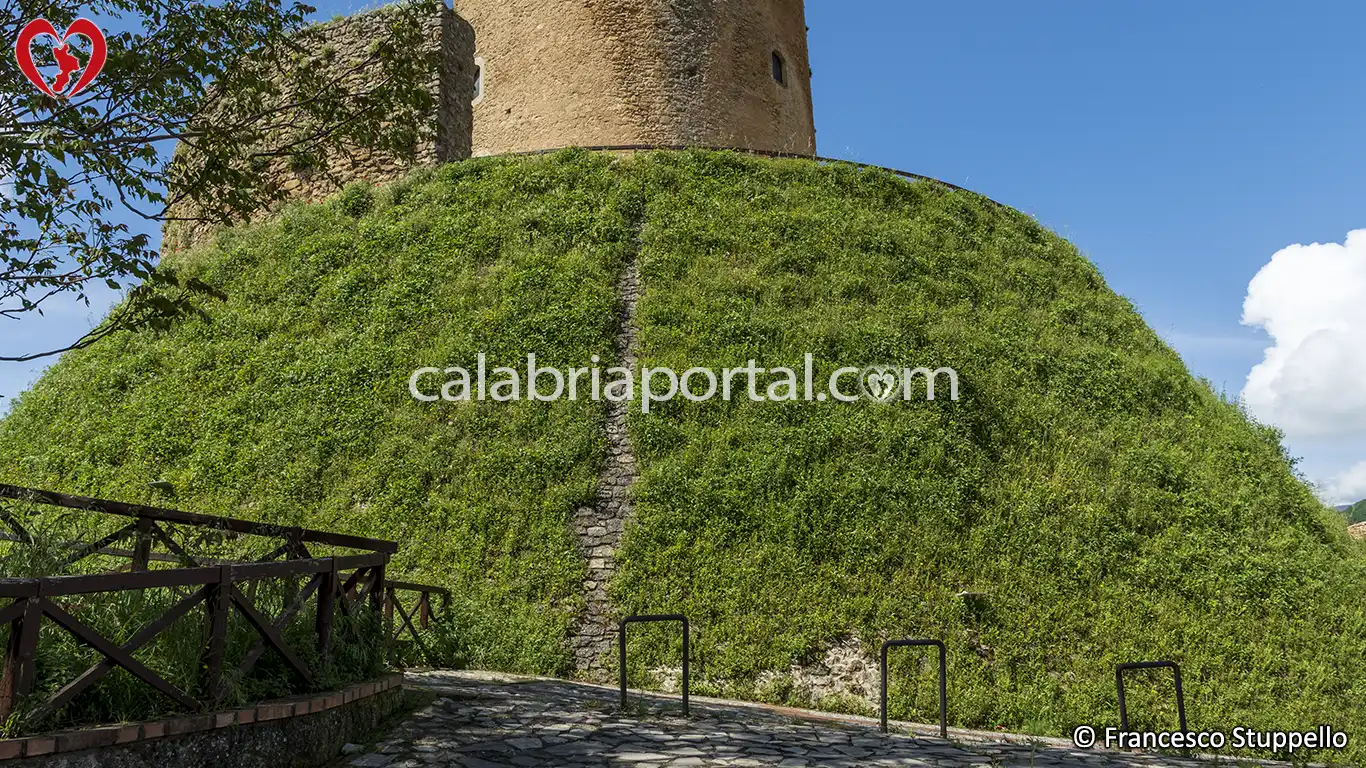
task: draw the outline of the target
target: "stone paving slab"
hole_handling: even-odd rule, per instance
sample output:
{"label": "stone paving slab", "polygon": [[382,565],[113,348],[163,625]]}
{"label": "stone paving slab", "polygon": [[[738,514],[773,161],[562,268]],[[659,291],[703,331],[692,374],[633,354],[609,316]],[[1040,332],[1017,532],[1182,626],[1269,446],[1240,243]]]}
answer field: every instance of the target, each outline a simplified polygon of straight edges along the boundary
{"label": "stone paving slab", "polygon": [[351,758],[348,764],[360,768],[424,768],[428,766],[461,766],[465,768],[517,768],[535,766],[628,766],[636,768],[671,766],[759,766],[852,768],[866,766],[988,766],[1003,768],[1190,768],[1230,765],[1176,757],[1075,749],[1064,742],[964,732],[949,741],[908,732],[883,735],[864,718],[847,718],[745,704],[693,699],[691,717],[682,717],[677,699],[646,694],[632,695],[640,704],[620,713],[614,689],[589,684],[487,673],[439,671],[407,674],[405,685],[433,690],[439,700],[411,715],[371,751]]}

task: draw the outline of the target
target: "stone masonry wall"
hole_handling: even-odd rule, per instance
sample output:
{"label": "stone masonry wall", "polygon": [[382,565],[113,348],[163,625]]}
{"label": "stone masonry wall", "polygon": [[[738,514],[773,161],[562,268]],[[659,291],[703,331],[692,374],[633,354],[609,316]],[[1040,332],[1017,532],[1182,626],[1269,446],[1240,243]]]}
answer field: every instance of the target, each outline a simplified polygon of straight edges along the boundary
{"label": "stone masonry wall", "polygon": [[330,764],[346,742],[362,741],[384,720],[404,706],[403,675],[398,673],[370,682],[353,685],[341,691],[277,700],[234,710],[180,716],[157,721],[111,725],[12,739],[0,740],[0,765],[22,768],[163,768],[170,766],[193,768],[278,768]]}
{"label": "stone masonry wall", "polygon": [[[471,102],[474,88],[474,33],[468,24],[443,3],[437,0],[424,24],[425,60],[431,64],[427,88],[433,94],[435,106],[423,119],[415,155],[412,161],[362,147],[351,147],[329,157],[326,172],[291,168],[283,161],[276,162],[267,177],[285,191],[288,200],[321,201],[354,180],[381,183],[401,178],[417,167],[425,167],[469,157],[472,128]],[[348,72],[366,55],[371,44],[385,34],[384,8],[319,25],[324,44],[313,56],[339,75],[346,73],[344,83],[358,91],[364,87],[365,71]],[[164,233],[164,251],[176,251],[205,240],[215,228],[212,224],[189,221],[170,221]],[[188,210],[173,210],[171,216],[184,216]]]}
{"label": "stone masonry wall", "polygon": [[[353,147],[329,159],[326,172],[290,168],[281,160],[269,175],[291,200],[319,201],[357,179],[380,184],[403,176],[413,169],[468,157],[571,146],[636,145],[703,145],[815,154],[816,146],[803,0],[462,0],[458,12],[434,0],[425,35],[432,67],[428,85],[437,105],[426,118],[414,161]],[[313,53],[337,68],[355,63],[383,33],[383,8],[320,25],[326,50]],[[171,221],[165,229],[164,250],[173,252],[206,239],[214,227],[190,221]],[[786,82],[774,81],[773,54],[782,57]],[[482,72],[482,94],[475,100],[476,72]],[[351,84],[361,85],[364,71],[348,74]]]}
{"label": "stone masonry wall", "polygon": [[[474,108],[473,154],[486,155],[567,146],[650,144],[709,145],[815,154],[815,142],[803,0],[463,0],[457,10],[476,30],[476,53],[483,65],[483,96]],[[778,52],[786,63],[786,85],[775,82],[772,72],[772,53]]]}

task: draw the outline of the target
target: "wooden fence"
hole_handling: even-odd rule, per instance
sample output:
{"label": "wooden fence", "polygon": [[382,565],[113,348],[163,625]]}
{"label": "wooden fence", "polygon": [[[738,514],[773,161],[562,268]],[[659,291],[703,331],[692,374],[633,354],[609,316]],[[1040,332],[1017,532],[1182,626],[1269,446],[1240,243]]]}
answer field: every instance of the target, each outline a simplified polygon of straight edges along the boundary
{"label": "wooden fence", "polygon": [[[332,652],[334,622],[338,611],[353,616],[362,605],[384,613],[384,640],[392,651],[394,641],[406,630],[425,659],[432,661],[418,628],[426,629],[435,616],[431,596],[439,594],[441,610],[448,608],[448,591],[425,585],[385,580],[386,567],[398,544],[390,541],[241,520],[0,485],[0,499],[132,518],[128,524],[92,542],[63,541],[63,566],[73,566],[99,554],[129,561],[125,566],[103,573],[0,579],[0,627],[8,622],[10,630],[0,677],[0,722],[7,720],[19,701],[33,690],[41,625],[50,621],[99,654],[102,659],[25,713],[25,722],[36,722],[57,711],[118,666],[191,712],[201,712],[219,702],[234,682],[244,678],[268,650],[274,650],[303,682],[312,683],[314,673],[285,639],[284,631],[309,601],[315,601],[315,649],[324,669]],[[181,597],[170,608],[119,645],[59,605],[59,598],[116,594],[168,588]],[[206,627],[197,699],[136,659],[133,654],[153,643],[175,623],[194,609],[203,608]],[[172,534],[182,526],[221,531],[232,537],[267,537],[279,543],[264,556],[249,562],[197,557]],[[302,580],[304,585],[284,600],[282,612],[272,616],[256,599],[256,585],[269,579]],[[233,669],[225,670],[225,647],[233,614],[254,631],[255,644]],[[10,529],[0,539],[33,545],[35,536],[12,511],[0,505],[0,522]],[[358,554],[313,557],[309,545],[359,550]],[[401,593],[418,594],[410,614],[399,598]],[[393,629],[394,613],[402,622]]]}

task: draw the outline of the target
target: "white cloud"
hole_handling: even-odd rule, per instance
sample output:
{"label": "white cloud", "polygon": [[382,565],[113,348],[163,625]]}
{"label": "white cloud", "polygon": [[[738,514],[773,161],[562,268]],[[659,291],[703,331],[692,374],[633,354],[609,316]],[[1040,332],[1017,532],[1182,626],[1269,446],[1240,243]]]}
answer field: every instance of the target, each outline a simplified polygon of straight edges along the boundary
{"label": "white cloud", "polygon": [[1288,436],[1309,438],[1366,436],[1366,229],[1349,232],[1344,243],[1293,245],[1278,251],[1251,281],[1244,304],[1242,323],[1263,328],[1275,344],[1266,350],[1263,361],[1250,371],[1241,397],[1257,419],[1280,426]]}
{"label": "white cloud", "polygon": [[1366,499],[1366,461],[1362,461],[1321,486],[1319,496],[1328,504],[1337,504],[1354,503],[1359,500]]}

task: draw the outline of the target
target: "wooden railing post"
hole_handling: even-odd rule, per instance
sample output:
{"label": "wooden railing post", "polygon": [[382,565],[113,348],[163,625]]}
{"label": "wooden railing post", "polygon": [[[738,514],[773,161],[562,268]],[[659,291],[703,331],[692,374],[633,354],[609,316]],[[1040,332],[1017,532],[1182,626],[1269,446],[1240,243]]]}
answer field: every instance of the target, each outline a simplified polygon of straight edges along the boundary
{"label": "wooden railing post", "polygon": [[26,598],[22,612],[12,621],[9,640],[4,659],[3,671],[0,680],[0,721],[7,720],[19,699],[31,691],[35,675],[35,663],[42,612],[38,598]]}
{"label": "wooden railing post", "polygon": [[323,669],[326,670],[329,660],[332,630],[337,592],[339,587],[337,566],[335,558],[329,558],[330,570],[323,573],[318,590],[318,601],[316,614],[317,646]]}
{"label": "wooden railing post", "polygon": [[231,566],[223,564],[220,568],[219,582],[211,586],[205,605],[207,617],[208,636],[205,648],[202,672],[203,676],[202,689],[207,699],[214,700],[222,698],[222,672],[228,628],[231,588]]}
{"label": "wooden railing post", "polygon": [[397,599],[396,591],[391,587],[387,587],[385,591],[383,615],[383,629],[388,653],[392,656],[395,637],[394,609]]}
{"label": "wooden railing post", "polygon": [[430,593],[424,591],[421,594],[418,606],[419,616],[419,627],[424,630],[429,629],[431,616]]}
{"label": "wooden railing post", "polygon": [[132,564],[132,571],[144,571],[148,569],[152,544],[152,527],[155,521],[148,517],[137,517],[136,530]]}
{"label": "wooden railing post", "polygon": [[381,565],[371,569],[371,575],[372,583],[370,593],[371,608],[377,611],[381,609],[386,590],[385,577],[385,565]]}

